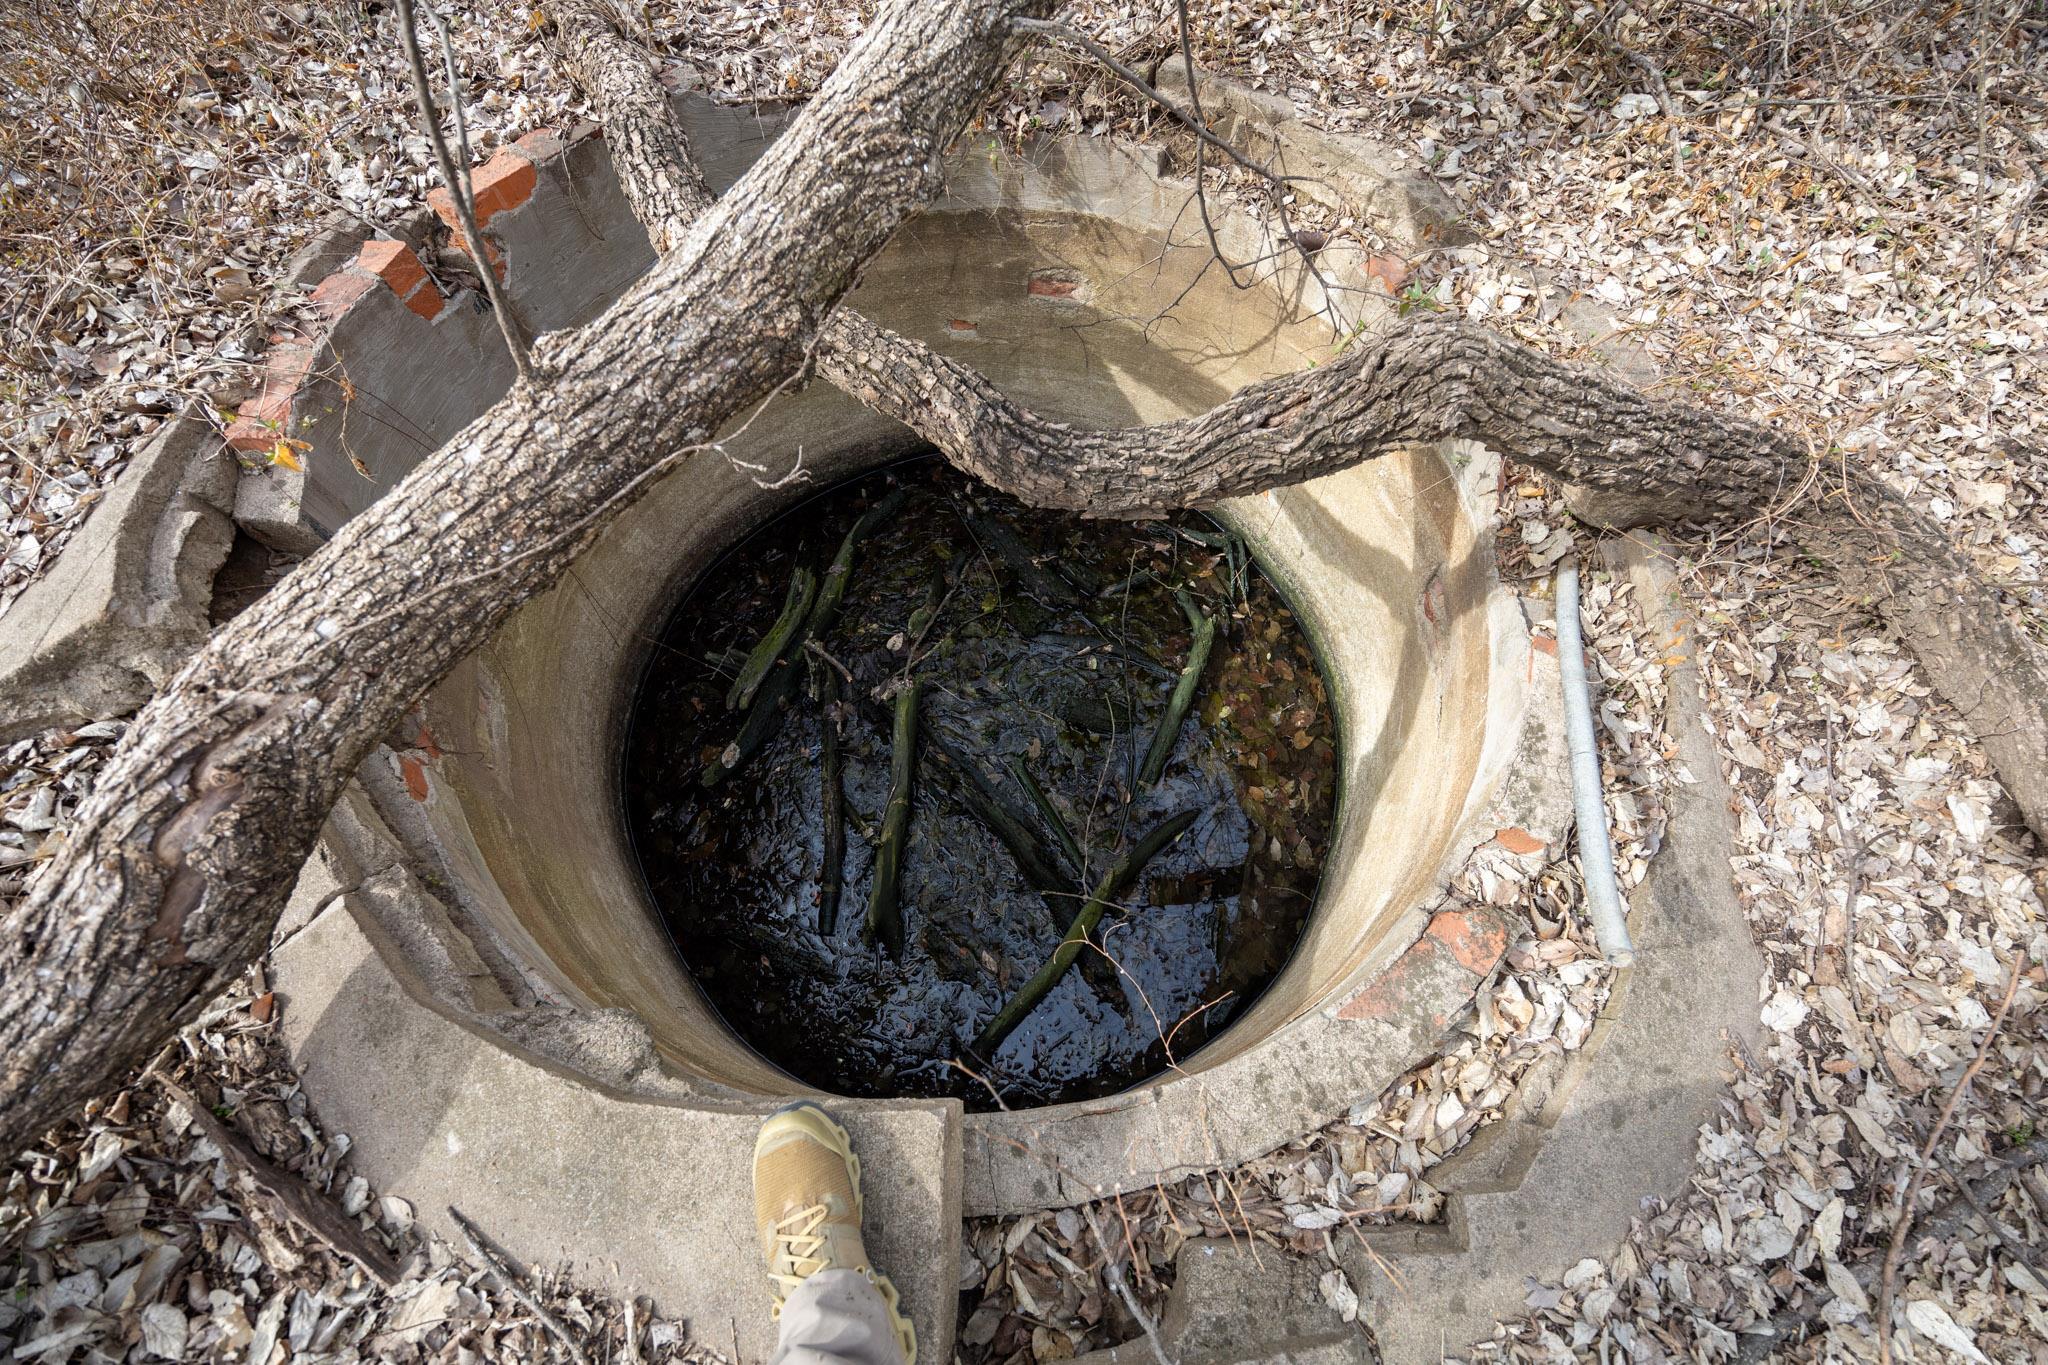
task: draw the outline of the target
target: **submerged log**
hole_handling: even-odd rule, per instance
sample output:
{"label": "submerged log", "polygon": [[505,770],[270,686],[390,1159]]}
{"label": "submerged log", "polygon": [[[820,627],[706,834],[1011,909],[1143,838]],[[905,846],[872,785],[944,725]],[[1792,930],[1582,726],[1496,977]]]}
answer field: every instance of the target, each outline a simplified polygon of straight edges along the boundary
{"label": "submerged log", "polygon": [[973,760],[962,754],[939,734],[932,734],[932,751],[957,798],[1010,850],[1026,883],[1046,897],[1069,897],[1072,893],[1069,880],[1062,875],[1052,854],[1021,814],[1010,807],[994,784]]}
{"label": "submerged log", "polygon": [[1184,720],[1193,702],[1212,647],[1216,629],[1214,619],[1201,611],[1184,591],[1176,591],[1175,596],[1190,624],[1192,634],[1188,657],[1164,715],[1154,733],[1138,774],[1138,787],[1143,788],[1157,782],[1163,773]]}
{"label": "submerged log", "polygon": [[807,568],[799,564],[792,573],[782,611],[769,630],[746,658],[725,698],[727,710],[736,710],[750,702],[774,664],[802,646],[797,634],[807,621],[817,590],[816,579]]}
{"label": "submerged log", "polygon": [[1108,906],[1121,895],[1156,855],[1189,828],[1200,813],[1197,809],[1178,813],[1150,831],[1110,868],[1069,925],[1062,941],[1047,961],[977,1035],[970,1050],[987,1060],[1015,1028],[1043,1001],[1078,956]]}
{"label": "submerged log", "polygon": [[822,854],[818,927],[820,935],[830,938],[834,931],[842,892],[845,844],[845,807],[837,711],[842,686],[838,673],[830,664],[820,664],[819,694],[823,712],[821,720],[821,760]]}
{"label": "submerged log", "polygon": [[806,629],[805,638],[822,640],[836,619],[845,597],[857,547],[862,540],[903,506],[909,499],[908,489],[897,488],[878,500],[848,530],[824,575],[820,592]]}
{"label": "submerged log", "polygon": [[1007,527],[992,518],[968,514],[966,520],[973,535],[988,550],[1004,563],[1029,595],[1049,606],[1074,608],[1082,604],[1082,594],[1060,574],[1039,564],[1030,549]]}
{"label": "submerged log", "polygon": [[1008,765],[1010,771],[1024,789],[1044,822],[1050,827],[1066,853],[1076,876],[1085,879],[1088,873],[1088,861],[1084,851],[1065,819],[1029,770],[1022,757],[1018,756],[1011,759]]}
{"label": "submerged log", "polygon": [[871,943],[879,939],[893,957],[900,957],[905,937],[899,894],[902,857],[907,838],[915,760],[919,687],[914,681],[902,689],[895,698],[892,739],[891,784],[874,861],[873,875],[865,925],[865,938]]}
{"label": "submerged log", "polygon": [[836,622],[843,604],[857,548],[861,540],[904,505],[910,494],[900,487],[877,501],[849,529],[825,574],[800,632],[773,667],[759,691],[735,741],[705,766],[700,774],[701,786],[712,788],[755,755],[778,730],[784,717],[782,702],[794,696],[800,671],[797,658],[808,641],[823,641]]}

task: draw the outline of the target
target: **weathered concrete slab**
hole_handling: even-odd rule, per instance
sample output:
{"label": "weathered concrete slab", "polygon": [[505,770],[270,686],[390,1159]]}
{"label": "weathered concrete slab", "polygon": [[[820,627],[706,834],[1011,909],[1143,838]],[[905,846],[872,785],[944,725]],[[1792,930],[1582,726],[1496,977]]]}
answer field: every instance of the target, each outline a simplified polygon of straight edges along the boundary
{"label": "weathered concrete slab", "polygon": [[205,422],[177,417],[143,447],[61,554],[53,568],[19,597],[0,624],[0,742],[61,725],[80,724],[129,712],[146,700],[206,637],[213,577],[227,556],[234,532],[227,513],[233,498],[235,470]]}
{"label": "weathered concrete slab", "polygon": [[[1344,1249],[1341,1260],[1369,1306],[1371,1324],[1389,1365],[1438,1360],[1490,1335],[1496,1320],[1521,1310],[1528,1280],[1554,1281],[1584,1256],[1609,1256],[1622,1241],[1645,1199],[1676,1197],[1695,1169],[1698,1129],[1715,1114],[1727,1080],[1730,1047],[1756,1043],[1757,985],[1762,969],[1728,871],[1734,833],[1728,791],[1702,720],[1691,636],[1670,570],[1638,538],[1609,543],[1614,562],[1630,575],[1654,632],[1669,644],[1670,729],[1695,783],[1674,785],[1667,843],[1634,898],[1629,923],[1639,951],[1634,968],[1622,972],[1588,1046],[1558,1075],[1537,1075],[1498,1129],[1438,1171],[1437,1183],[1451,1194],[1443,1227],[1368,1234],[1373,1250]],[[1378,1267],[1389,1263],[1403,1282],[1396,1290]]]}
{"label": "weathered concrete slab", "polygon": [[[725,1108],[635,1099],[595,1086],[431,1007],[389,964],[343,895],[283,942],[272,955],[285,1039],[328,1128],[351,1135],[351,1164],[382,1192],[407,1198],[427,1225],[450,1236],[452,1203],[521,1260],[551,1264],[570,1261],[584,1283],[653,1296],[664,1313],[686,1317],[698,1339],[747,1363],[767,1359],[775,1337],[752,1214],[751,1143],[770,1104]],[[864,1161],[869,1242],[877,1262],[895,1279],[923,1342],[938,1343],[933,1359],[945,1360],[954,1329],[960,1216],[959,1111],[954,1102],[865,1102],[835,1104]]]}
{"label": "weathered concrete slab", "polygon": [[[1180,1365],[1252,1365],[1256,1362],[1295,1362],[1299,1365],[1374,1365],[1377,1359],[1361,1323],[1346,1323],[1324,1298],[1318,1284],[1329,1265],[1242,1242],[1197,1239],[1186,1244],[1175,1258],[1175,1280],[1158,1325],[1162,1347]],[[1151,1343],[1141,1339],[1079,1357],[1075,1365],[1158,1365]]]}
{"label": "weathered concrete slab", "polygon": [[[342,228],[325,234],[292,265],[292,281],[313,283],[323,319],[309,335],[276,339],[265,364],[261,392],[243,406],[229,438],[245,451],[266,452],[281,438],[294,443],[295,465],[254,462],[235,493],[235,520],[253,535],[286,553],[308,554],[508,390],[513,371],[498,328],[479,292],[461,289],[448,296],[425,274],[440,233],[429,215],[401,225],[402,239],[366,241]],[[513,305],[536,333],[578,325],[600,314],[655,262],[652,247],[624,199],[604,141],[591,124],[559,131],[538,131],[501,150],[477,172],[490,177],[482,226]],[[674,106],[715,190],[729,186],[781,129],[782,112],[720,107],[699,94],[683,94]],[[469,268],[458,250],[450,258]]]}

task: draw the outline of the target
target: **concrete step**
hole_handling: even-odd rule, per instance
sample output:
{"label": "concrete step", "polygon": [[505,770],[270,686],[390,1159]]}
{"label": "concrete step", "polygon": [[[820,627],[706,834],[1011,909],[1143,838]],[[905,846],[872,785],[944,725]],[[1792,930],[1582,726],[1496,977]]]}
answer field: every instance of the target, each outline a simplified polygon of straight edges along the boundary
{"label": "concrete step", "polygon": [[[354,913],[343,895],[273,949],[272,978],[282,1003],[282,1033],[329,1130],[351,1136],[350,1164],[382,1194],[408,1199],[424,1225],[461,1245],[448,1206],[459,1208],[518,1262],[560,1266],[569,1248],[603,1248],[599,1260],[568,1266],[576,1282],[621,1293],[651,1295],[664,1315],[688,1319],[695,1340],[745,1362],[766,1361],[776,1341],[752,1208],[751,1162],[754,1137],[772,1103],[730,1105],[652,1100],[606,1090],[441,1010],[376,941],[382,931]],[[868,1242],[877,1264],[894,1278],[930,1361],[949,1359],[955,1327],[961,1210],[960,1110],[956,1102],[833,1101],[863,1160]]]}
{"label": "concrete step", "polygon": [[[1178,1365],[1260,1365],[1290,1361],[1298,1365],[1377,1365],[1377,1359],[1362,1324],[1346,1323],[1320,1292],[1319,1278],[1330,1269],[1327,1263],[1290,1255],[1271,1247],[1257,1248],[1247,1241],[1197,1240],[1185,1244],[1175,1259],[1175,1280],[1159,1323],[1160,1347]],[[1159,1354],[1144,1337],[1078,1357],[1071,1365],[1158,1365]]]}

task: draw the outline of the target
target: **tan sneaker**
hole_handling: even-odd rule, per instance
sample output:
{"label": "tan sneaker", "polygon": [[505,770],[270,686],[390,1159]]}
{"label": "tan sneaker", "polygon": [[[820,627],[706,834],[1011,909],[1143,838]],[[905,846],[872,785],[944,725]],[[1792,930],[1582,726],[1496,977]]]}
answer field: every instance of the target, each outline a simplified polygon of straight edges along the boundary
{"label": "tan sneaker", "polygon": [[757,1229],[768,1266],[774,1315],[778,1321],[789,1294],[808,1277],[827,1269],[848,1269],[865,1275],[883,1295],[908,1365],[916,1365],[916,1341],[913,1326],[901,1310],[898,1290],[870,1264],[861,1235],[860,1161],[845,1130],[817,1105],[803,1100],[771,1114],[757,1137],[754,1160]]}

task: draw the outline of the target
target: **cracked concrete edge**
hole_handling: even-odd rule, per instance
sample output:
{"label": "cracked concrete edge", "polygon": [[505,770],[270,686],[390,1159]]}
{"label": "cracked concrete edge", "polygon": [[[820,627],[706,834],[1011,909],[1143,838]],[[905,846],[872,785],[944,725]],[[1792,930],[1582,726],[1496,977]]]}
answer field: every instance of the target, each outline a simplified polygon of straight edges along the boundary
{"label": "cracked concrete edge", "polygon": [[13,603],[0,630],[0,743],[63,725],[75,725],[129,713],[147,699],[208,635],[213,577],[227,557],[233,530],[227,511],[232,501],[234,470],[206,422],[182,415],[168,421],[113,484],[50,569]]}
{"label": "cracked concrete edge", "polygon": [[[494,403],[511,386],[512,366],[482,297],[467,289],[443,298],[434,273],[447,261],[467,265],[460,252],[433,250],[437,219],[423,209],[400,223],[395,241],[416,254],[405,272],[409,293],[381,286],[363,254],[378,234],[334,223],[290,266],[290,282],[313,285],[323,319],[306,335],[277,337],[265,369],[265,396],[248,406],[230,437],[246,429],[246,441],[278,436],[301,444],[297,466],[258,463],[244,471],[235,501],[236,520],[248,533],[289,554],[308,554],[412,467]],[[507,294],[538,333],[589,322],[653,264],[654,252],[619,188],[600,129],[587,122],[558,130],[541,129],[496,150],[490,163],[529,168],[530,188],[488,216],[485,235],[502,264]],[[687,92],[673,101],[715,189],[724,189],[780,126]],[[408,362],[424,346],[439,357],[439,365],[423,368]],[[414,291],[409,283],[423,268],[430,277]]]}
{"label": "cracked concrete edge", "polygon": [[1692,782],[1674,784],[1665,846],[1635,896],[1630,922],[1640,952],[1635,967],[1621,972],[1587,1047],[1564,1063],[1527,1078],[1508,1117],[1439,1170],[1437,1182],[1450,1197],[1439,1227],[1370,1230],[1364,1247],[1340,1252],[1339,1260],[1368,1303],[1368,1316],[1388,1365],[1436,1361],[1490,1335],[1495,1322],[1521,1311],[1528,1281],[1552,1282],[1584,1256],[1608,1256],[1624,1241],[1645,1201],[1677,1198],[1694,1172],[1699,1130],[1717,1111],[1737,1054],[1758,1043],[1757,984],[1763,969],[1730,875],[1734,833],[1730,796],[1702,719],[1691,631],[1660,541],[1644,537],[1606,543],[1610,562],[1631,580],[1650,629],[1669,644],[1669,724]]}
{"label": "cracked concrete edge", "polygon": [[[368,887],[336,884],[331,867],[316,859],[295,894],[296,920],[272,950],[270,975],[282,1001],[282,1036],[329,1131],[350,1136],[350,1165],[381,1191],[411,1200],[424,1224],[444,1237],[456,1234],[448,1206],[458,1206],[521,1262],[574,1263],[580,1282],[625,1293],[651,1293],[664,1313],[688,1318],[701,1340],[746,1361],[765,1360],[775,1344],[751,1201],[751,1142],[772,1103],[682,1103],[621,1092],[535,1049],[512,1042],[439,1003],[383,929],[388,917],[365,905]],[[953,1341],[961,1218],[960,1109],[957,1101],[838,1101],[831,1106],[863,1155],[869,1243],[877,1263],[890,1272],[925,1343]]]}
{"label": "cracked concrete edge", "polygon": [[410,744],[388,743],[376,750],[357,772],[355,780],[375,824],[364,829],[366,839],[374,835],[385,857],[403,857],[446,907],[452,924],[458,926],[501,987],[511,1008],[573,1005],[527,965],[525,957],[496,930],[489,915],[480,912],[474,887],[452,864],[451,857],[413,790],[425,780],[426,765],[440,751],[422,718]]}
{"label": "cracked concrete edge", "polygon": [[351,893],[357,913],[371,918],[420,986],[443,1009],[525,1051],[537,1053],[601,1085],[638,1098],[732,1100],[735,1095],[678,1077],[659,1056],[644,1023],[630,1011],[563,1000],[522,970],[484,918],[472,913],[457,879],[422,851],[419,830],[409,836],[399,821],[410,812],[390,793],[379,794],[374,779],[395,756],[384,748],[374,754],[337,803],[272,939],[279,945],[298,932],[337,894]]}

